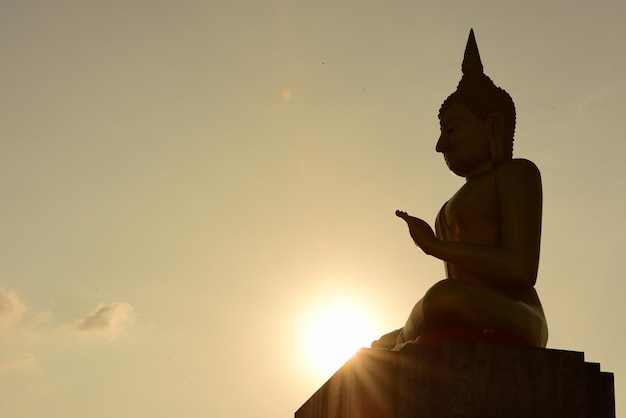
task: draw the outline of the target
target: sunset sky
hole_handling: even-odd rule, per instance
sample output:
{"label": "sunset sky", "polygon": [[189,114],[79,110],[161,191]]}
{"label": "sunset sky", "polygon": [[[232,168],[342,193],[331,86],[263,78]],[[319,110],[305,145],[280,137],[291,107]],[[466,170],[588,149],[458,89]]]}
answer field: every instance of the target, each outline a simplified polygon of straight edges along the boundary
{"label": "sunset sky", "polygon": [[0,195],[0,416],[8,418],[121,417],[182,418],[290,417],[354,350],[404,323],[414,303],[444,275],[442,262],[425,255],[412,244],[404,223],[393,215],[399,208],[432,223],[440,207],[465,181],[451,174],[434,148],[439,132],[437,109],[460,81],[463,52],[470,28],[474,28],[486,74],[512,95],[518,111],[514,155],[535,161],[543,174],[544,214],[541,262],[537,287],[551,328],[548,347],[585,352],[586,359],[615,374],[618,417],[626,394],[626,273],[622,267],[626,250],[626,207],[624,163],[626,156],[626,4],[623,0],[519,1],[299,0],[115,1],[0,0]]}

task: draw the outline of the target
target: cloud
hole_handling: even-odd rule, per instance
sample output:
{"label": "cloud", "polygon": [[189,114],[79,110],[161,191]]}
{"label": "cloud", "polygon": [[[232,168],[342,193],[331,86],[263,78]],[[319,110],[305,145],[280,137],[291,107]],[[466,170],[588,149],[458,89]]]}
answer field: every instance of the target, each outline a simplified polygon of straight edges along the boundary
{"label": "cloud", "polygon": [[0,287],[0,325],[5,325],[17,322],[21,317],[25,310],[24,305],[16,293],[10,290],[6,290]]}
{"label": "cloud", "polygon": [[131,323],[134,315],[133,309],[131,304],[114,302],[115,303],[105,304],[101,303],[84,317],[76,320],[71,326],[72,330],[83,335],[109,338],[114,339],[125,327]]}
{"label": "cloud", "polygon": [[[135,316],[133,308],[129,303],[115,302],[107,304],[101,303],[84,316],[70,323],[63,324],[59,326],[52,323],[53,314],[51,308],[23,320],[26,309],[24,304],[16,292],[0,287],[0,341],[5,340],[9,337],[15,341],[27,341],[32,343],[49,336],[54,330],[92,337],[107,338],[113,340],[127,327],[131,325]],[[0,365],[5,369],[9,368],[9,363],[0,361]]]}

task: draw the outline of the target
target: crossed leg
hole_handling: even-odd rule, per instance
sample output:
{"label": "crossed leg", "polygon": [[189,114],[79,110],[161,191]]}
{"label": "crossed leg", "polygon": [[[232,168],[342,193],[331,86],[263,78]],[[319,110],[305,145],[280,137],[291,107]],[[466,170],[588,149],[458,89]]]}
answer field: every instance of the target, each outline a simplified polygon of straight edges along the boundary
{"label": "crossed leg", "polygon": [[485,287],[472,284],[456,279],[444,279],[430,288],[422,299],[416,303],[403,328],[384,335],[371,346],[375,348],[392,348],[396,345],[415,340],[418,336],[432,331],[450,328],[482,328],[503,331],[516,336],[538,347],[545,347],[547,340],[547,325],[542,313],[535,308]]}

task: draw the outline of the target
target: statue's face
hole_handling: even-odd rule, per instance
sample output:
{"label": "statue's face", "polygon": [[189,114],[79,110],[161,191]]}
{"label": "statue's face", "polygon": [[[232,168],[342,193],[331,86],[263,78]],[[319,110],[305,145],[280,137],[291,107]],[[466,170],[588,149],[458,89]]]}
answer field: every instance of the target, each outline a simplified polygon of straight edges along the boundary
{"label": "statue's face", "polygon": [[487,123],[480,120],[464,105],[460,103],[455,103],[447,109],[440,119],[441,134],[436,146],[436,151],[443,153],[446,163],[452,172],[463,177],[468,177],[493,168],[491,159]]}

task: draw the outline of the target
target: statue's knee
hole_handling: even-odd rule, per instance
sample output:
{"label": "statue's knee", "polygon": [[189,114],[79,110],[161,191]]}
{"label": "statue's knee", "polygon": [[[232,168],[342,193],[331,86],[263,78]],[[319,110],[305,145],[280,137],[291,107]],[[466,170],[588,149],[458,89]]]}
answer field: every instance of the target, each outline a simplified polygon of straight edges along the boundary
{"label": "statue's knee", "polygon": [[430,318],[454,315],[455,311],[459,308],[460,299],[462,295],[458,285],[450,279],[446,279],[439,282],[432,286],[426,293],[423,299],[424,318]]}

